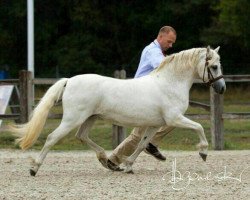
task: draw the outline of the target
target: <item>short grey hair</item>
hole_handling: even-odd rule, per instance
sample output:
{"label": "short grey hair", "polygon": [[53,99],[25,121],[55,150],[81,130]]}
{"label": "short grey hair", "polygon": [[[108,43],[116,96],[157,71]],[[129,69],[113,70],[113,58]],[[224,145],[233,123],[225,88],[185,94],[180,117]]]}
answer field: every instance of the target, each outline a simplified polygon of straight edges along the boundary
{"label": "short grey hair", "polygon": [[163,26],[159,31],[158,35],[159,34],[162,33],[166,33],[173,32],[176,36],[177,34],[174,28],[170,26]]}

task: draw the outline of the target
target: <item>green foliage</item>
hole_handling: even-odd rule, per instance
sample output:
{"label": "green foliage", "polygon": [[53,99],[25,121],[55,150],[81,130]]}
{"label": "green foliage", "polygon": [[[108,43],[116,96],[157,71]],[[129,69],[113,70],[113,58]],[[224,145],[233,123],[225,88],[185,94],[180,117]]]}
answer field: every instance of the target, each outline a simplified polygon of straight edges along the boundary
{"label": "green foliage", "polygon": [[[142,0],[132,1],[124,0],[118,1],[86,0],[82,1],[76,0],[53,0],[35,0],[34,4],[35,8],[35,72],[37,77],[71,76],[83,73],[95,73],[112,76],[113,71],[118,68],[126,68],[129,77],[134,75],[139,61],[141,50],[155,38],[160,27],[164,25],[172,25],[177,31],[178,37],[174,48],[169,53],[177,52],[181,50],[210,44],[214,46],[218,45],[222,46],[221,53],[225,73],[246,73],[250,71],[247,67],[249,63],[249,27],[249,1],[245,0],[234,1],[230,0],[210,0],[183,0],[179,1],[169,0],[160,0],[156,1]],[[26,1],[13,0],[13,1],[2,0],[0,8],[0,67],[7,64],[10,68],[11,77],[17,77],[18,70],[26,69],[27,57],[27,44]]]}
{"label": "green foliage", "polygon": [[230,36],[238,39],[240,44],[244,47],[248,47],[249,49],[250,41],[249,37],[250,35],[250,31],[247,27],[249,24],[250,13],[249,12],[250,2],[247,0],[240,0],[236,1],[230,0],[223,0],[219,6],[219,8],[221,12],[219,16],[219,22],[221,25],[224,33],[228,36]]}
{"label": "green foliage", "polygon": [[250,43],[250,28],[249,23],[250,15],[249,11],[250,3],[248,0],[240,0],[236,1],[232,0],[221,0],[220,3],[215,5],[214,9],[217,13],[216,17],[214,17],[212,26],[208,27],[204,32],[203,41],[209,41],[210,44],[222,46],[221,53],[224,63],[224,71],[227,73],[250,73],[250,59],[249,55]]}
{"label": "green foliage", "polygon": [[0,55],[0,70],[2,65],[7,65],[11,67],[11,72],[16,73],[19,66],[25,66],[26,60],[26,54],[27,50],[26,46],[26,8],[25,1],[13,0],[14,1],[2,0],[0,3],[0,50],[1,48]]}

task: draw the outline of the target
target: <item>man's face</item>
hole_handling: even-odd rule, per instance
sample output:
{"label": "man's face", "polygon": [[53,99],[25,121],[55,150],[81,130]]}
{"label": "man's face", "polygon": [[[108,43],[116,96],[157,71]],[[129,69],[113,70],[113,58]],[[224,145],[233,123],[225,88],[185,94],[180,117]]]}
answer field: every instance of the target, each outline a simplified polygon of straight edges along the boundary
{"label": "man's face", "polygon": [[161,38],[161,39],[160,43],[162,50],[166,51],[168,49],[172,47],[176,40],[176,35],[171,31],[168,33],[162,33]]}

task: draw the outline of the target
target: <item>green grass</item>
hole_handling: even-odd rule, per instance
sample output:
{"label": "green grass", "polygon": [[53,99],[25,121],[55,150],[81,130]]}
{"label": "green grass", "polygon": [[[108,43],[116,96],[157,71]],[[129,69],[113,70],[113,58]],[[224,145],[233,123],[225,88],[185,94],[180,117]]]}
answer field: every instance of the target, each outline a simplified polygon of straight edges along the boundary
{"label": "green grass", "polygon": [[[228,120],[224,119],[224,133],[225,149],[230,150],[235,150],[250,149],[250,119],[238,120]],[[162,149],[171,150],[196,150],[196,145],[199,141],[198,135],[192,130],[176,128],[164,138],[160,146]],[[250,103],[249,101],[250,97],[249,88],[236,88],[229,85],[228,90],[224,96],[224,112],[250,112]],[[90,138],[105,149],[110,151],[112,148],[112,125],[103,121],[98,120],[95,124],[93,128],[91,129]],[[57,143],[53,148],[55,150],[85,150],[90,148],[85,144],[83,144],[74,137],[77,130],[72,130],[70,134]],[[52,132],[59,124],[61,120],[49,119],[46,124],[43,132],[36,143],[32,148],[35,149],[41,149],[45,142],[48,134]],[[190,99],[196,101],[209,104],[209,89],[198,86],[191,90]],[[0,148],[19,148],[14,142],[15,138],[7,132],[0,132]],[[204,129],[211,148],[210,121],[208,120],[194,120],[197,122],[201,123]],[[209,114],[209,112],[199,108],[189,107],[187,113]],[[52,113],[61,113],[61,106],[57,106],[52,109]],[[127,134],[130,134],[131,128],[127,128]],[[10,121],[4,121],[5,126]],[[239,103],[244,103],[243,105]]]}

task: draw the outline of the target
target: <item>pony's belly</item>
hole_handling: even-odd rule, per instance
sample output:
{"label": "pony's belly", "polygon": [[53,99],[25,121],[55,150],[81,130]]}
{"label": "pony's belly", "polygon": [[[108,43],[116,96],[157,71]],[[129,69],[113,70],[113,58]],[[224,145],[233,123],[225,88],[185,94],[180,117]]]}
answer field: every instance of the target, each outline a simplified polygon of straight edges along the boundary
{"label": "pony's belly", "polygon": [[113,124],[125,126],[134,127],[153,126],[159,127],[165,125],[165,122],[164,119],[160,116],[151,115],[153,116],[146,115],[134,116],[116,115],[99,115],[99,117],[105,120],[112,122]]}

